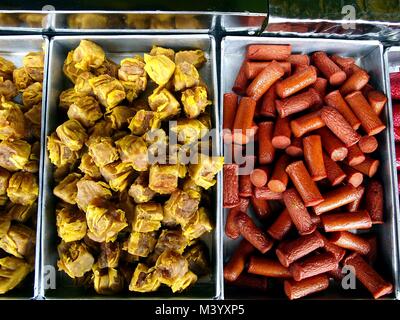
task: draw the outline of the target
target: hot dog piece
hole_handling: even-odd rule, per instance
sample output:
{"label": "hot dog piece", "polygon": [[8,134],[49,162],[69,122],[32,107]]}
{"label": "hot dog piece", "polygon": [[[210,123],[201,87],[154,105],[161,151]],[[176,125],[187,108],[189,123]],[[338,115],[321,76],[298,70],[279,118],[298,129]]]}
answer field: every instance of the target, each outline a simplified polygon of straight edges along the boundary
{"label": "hot dog piece", "polygon": [[325,122],[322,120],[320,111],[315,111],[302,116],[298,118],[293,120],[290,122],[290,126],[294,136],[296,137],[300,137],[305,134],[312,131],[316,130],[325,126]]}
{"label": "hot dog piece", "polygon": [[346,181],[350,184],[356,188],[362,184],[363,180],[363,174],[353,168],[346,165],[343,165],[342,168],[346,175]]}
{"label": "hot dog piece", "polygon": [[377,134],[386,128],[386,127],[379,118],[360,91],[356,91],[346,95],[345,99],[350,106],[352,110],[357,117],[361,122],[362,127],[368,135],[373,135]]}
{"label": "hot dog piece", "polygon": [[227,215],[226,220],[225,229],[225,233],[229,238],[233,239],[237,239],[240,235],[240,231],[238,225],[237,226],[236,215],[240,212],[247,212],[247,211],[249,204],[249,199],[247,198],[240,198],[239,205],[235,207],[230,209]]}
{"label": "hot dog piece", "polygon": [[276,95],[276,84],[273,84],[267,91],[264,95],[261,102],[260,111],[259,111],[261,116],[271,117],[275,118],[276,116],[276,109],[275,105]]}
{"label": "hot dog piece", "polygon": [[326,172],[327,176],[327,178],[332,186],[335,186],[339,184],[346,178],[346,174],[344,172],[340,167],[340,166],[324,153],[323,154],[323,159]]}
{"label": "hot dog piece", "polygon": [[223,193],[223,204],[224,208],[231,208],[237,206],[239,203],[239,187],[238,174],[239,168],[237,164],[224,164],[223,173],[224,190]]}
{"label": "hot dog piece", "polygon": [[321,140],[320,136],[316,135],[311,135],[304,138],[303,139],[304,157],[312,179],[314,181],[318,181],[323,179],[327,177],[327,173],[326,172],[323,158],[323,154]]}
{"label": "hot dog piece", "polygon": [[348,147],[352,146],[358,142],[361,136],[354,130],[346,120],[335,108],[331,107],[324,107],[321,111],[321,117],[322,119],[330,130]]}
{"label": "hot dog piece", "polygon": [[362,255],[366,255],[368,254],[370,250],[370,246],[369,242],[365,239],[353,233],[351,233],[347,231],[342,231],[338,232],[334,232],[330,235],[329,240],[333,243],[338,246],[349,250],[354,251]]}
{"label": "hot dog piece", "polygon": [[268,168],[255,168],[257,169],[253,169],[250,175],[250,179],[252,183],[255,187],[261,187],[265,186],[268,180],[269,175],[269,171]]}
{"label": "hot dog piece", "polygon": [[241,163],[240,166],[239,171],[240,175],[250,175],[251,172],[255,166],[257,159],[257,157],[253,155],[247,155],[247,154],[243,156],[240,162]]}
{"label": "hot dog piece", "polygon": [[278,159],[273,170],[271,178],[268,183],[268,187],[271,191],[279,193],[281,193],[285,191],[288,183],[288,176],[285,170],[289,162],[289,158],[286,154],[282,154]]}
{"label": "hot dog piece", "polygon": [[245,62],[247,61],[244,61],[240,68],[236,78],[233,86],[232,89],[236,94],[241,95],[245,95],[247,87],[248,81],[248,80],[245,73]]}
{"label": "hot dog piece", "polygon": [[236,217],[237,224],[238,224],[241,235],[257,249],[262,253],[265,253],[272,248],[273,242],[267,235],[256,226],[252,220],[246,213],[240,212]]}
{"label": "hot dog piece", "polygon": [[325,103],[329,106],[337,109],[339,112],[346,120],[351,126],[354,130],[356,130],[360,127],[361,123],[360,121],[355,115],[346,102],[343,98],[341,94],[338,90],[335,90],[326,95],[324,99]]}
{"label": "hot dog piece", "polygon": [[228,283],[231,285],[242,288],[249,288],[255,290],[263,291],[267,291],[268,287],[268,279],[263,277],[254,276],[247,274],[243,273],[234,281]]}
{"label": "hot dog piece", "polygon": [[367,254],[365,258],[368,262],[371,266],[372,265],[376,262],[377,254],[377,239],[376,235],[372,234],[369,234],[365,236],[365,240],[367,240],[370,246],[370,250],[368,254]]}
{"label": "hot dog piece", "polygon": [[310,216],[313,223],[314,224],[318,227],[322,226],[321,225],[321,220],[319,216],[313,213],[310,213]]}
{"label": "hot dog piece", "polygon": [[275,124],[272,142],[273,147],[277,149],[284,149],[290,145],[291,141],[290,136],[291,138],[291,132],[288,118],[284,118],[278,117],[278,118]]}
{"label": "hot dog piece", "polygon": [[259,73],[249,85],[246,91],[247,96],[251,97],[257,102],[269,88],[279,79],[284,75],[284,71],[278,62],[272,61],[268,66]]}
{"label": "hot dog piece", "polygon": [[253,123],[253,119],[256,106],[256,102],[252,99],[247,97],[244,97],[240,100],[233,126],[234,132],[233,131],[234,137],[234,141],[239,144],[245,144],[250,141],[250,137],[254,135],[254,129],[252,129]]}
{"label": "hot dog piece", "polygon": [[225,228],[225,232],[226,236],[232,239],[238,239],[240,236],[240,232],[239,228],[237,224],[236,217],[236,216],[242,211],[237,208],[239,207],[234,207],[236,208],[231,208],[228,213],[226,219]]}
{"label": "hot dog piece", "polygon": [[293,74],[296,73],[302,72],[302,71],[306,70],[309,66],[310,65],[299,64],[298,65],[294,65],[294,70]]}
{"label": "hot dog piece", "polygon": [[311,86],[312,88],[318,92],[322,99],[326,94],[327,86],[328,82],[325,78],[317,77],[316,81]]}
{"label": "hot dog piece", "polygon": [[268,60],[287,60],[291,53],[291,45],[279,45],[257,44],[252,44],[247,47],[246,58],[250,60],[259,60],[263,61]]}
{"label": "hot dog piece", "polygon": [[322,274],[335,269],[338,268],[338,261],[336,260],[334,255],[328,252],[318,254],[307,257],[295,262],[291,265],[289,269],[295,281],[299,281],[321,274]]}
{"label": "hot dog piece", "polygon": [[[268,67],[270,62],[262,61],[264,62],[255,62],[247,61],[243,64],[245,64],[245,72],[247,79],[253,79],[262,71],[266,68]],[[278,62],[281,67],[283,68],[285,75],[290,75],[291,71],[291,64],[288,62]]]}
{"label": "hot dog piece", "polygon": [[280,262],[283,266],[287,267],[295,261],[324,246],[324,240],[318,232],[314,232],[311,234],[302,236],[294,240],[283,242],[279,244],[276,250],[276,254]]}
{"label": "hot dog piece", "polygon": [[292,157],[301,157],[303,154],[302,138],[293,138],[290,145],[285,149],[286,154],[287,154]]}
{"label": "hot dog piece", "polygon": [[340,69],[338,65],[329,58],[325,52],[320,51],[313,53],[312,58],[314,64],[329,81],[332,86],[337,86],[342,84],[346,79],[346,73]]}
{"label": "hot dog piece", "polygon": [[366,195],[365,208],[370,215],[373,224],[383,224],[384,197],[384,192],[382,184],[377,180],[370,180],[366,188]]}
{"label": "hot dog piece", "polygon": [[371,90],[367,95],[368,101],[374,112],[379,116],[384,107],[387,102],[387,98],[382,92],[375,90]]}
{"label": "hot dog piece", "polygon": [[367,72],[361,69],[356,71],[344,82],[340,89],[340,93],[344,96],[354,91],[358,91],[362,89],[368,82],[369,80],[369,76]]}
{"label": "hot dog piece", "polygon": [[320,135],[322,143],[322,145],[324,149],[332,160],[335,161],[341,161],[345,159],[348,153],[348,149],[346,147],[328,128],[324,127],[317,130],[316,134]]}
{"label": "hot dog piece", "polygon": [[341,282],[344,276],[343,272],[342,274],[342,268],[340,266],[336,269],[332,270],[328,272],[327,273],[328,276],[336,281]]}
{"label": "hot dog piece", "polygon": [[364,97],[368,97],[368,93],[374,90],[375,90],[370,84],[366,84],[362,89],[361,91],[364,96]]}
{"label": "hot dog piece", "polygon": [[355,63],[355,62],[354,58],[348,57],[344,57],[337,55],[333,55],[330,57],[333,62],[337,64],[340,68],[344,69],[348,69],[349,67]]}
{"label": "hot dog piece", "polygon": [[306,207],[311,206],[315,206],[324,201],[324,200],[319,191],[314,181],[313,181],[304,164],[303,161],[297,161],[287,166],[286,171],[288,174],[296,189],[299,193]]}
{"label": "hot dog piece", "polygon": [[357,198],[356,188],[351,185],[346,185],[328,192],[323,196],[324,200],[319,204],[314,207],[314,212],[318,215],[335,209],[352,202]]}
{"label": "hot dog piece", "polygon": [[276,88],[277,93],[280,98],[285,98],[290,96],[296,93],[312,84],[316,81],[317,77],[317,73],[315,67],[309,66],[300,71],[296,71],[293,75],[277,83]]}
{"label": "hot dog piece", "polygon": [[286,266],[285,267],[278,261],[261,257],[257,257],[253,256],[250,260],[248,268],[248,273],[255,274],[267,277],[278,278],[291,278],[291,274]]}
{"label": "hot dog piece", "polygon": [[377,150],[378,146],[378,142],[376,138],[373,136],[364,136],[362,137],[361,137],[358,143],[358,146],[363,153],[371,153]]}
{"label": "hot dog piece", "polygon": [[363,162],[365,160],[365,156],[364,154],[358,146],[359,145],[354,145],[348,148],[348,153],[346,161],[350,166],[354,166],[359,164]]}
{"label": "hot dog piece", "polygon": [[356,188],[356,200],[355,200],[347,205],[346,206],[347,211],[352,212],[359,211],[360,206],[362,201],[365,190],[364,186],[360,185],[360,186]]}
{"label": "hot dog piece", "polygon": [[312,221],[310,216],[299,195],[295,189],[287,189],[283,194],[283,200],[293,223],[296,227],[300,235],[304,235],[312,233],[316,229],[316,225]]}
{"label": "hot dog piece", "polygon": [[282,212],[270,227],[268,228],[267,233],[273,238],[277,240],[281,240],[285,237],[292,227],[293,225],[290,215],[287,209],[286,209],[282,211]]}
{"label": "hot dog piece", "polygon": [[283,199],[283,193],[274,192],[272,191],[267,187],[262,187],[260,188],[254,188],[254,195],[257,199],[270,200],[279,200]]}
{"label": "hot dog piece", "polygon": [[224,278],[228,281],[235,281],[243,271],[245,267],[246,260],[249,255],[255,251],[255,249],[247,240],[242,240],[227,264],[225,265],[224,270]]}
{"label": "hot dog piece", "polygon": [[379,167],[380,162],[367,156],[366,156],[364,161],[361,163],[357,165],[353,165],[352,167],[369,177],[373,177],[376,173]]}
{"label": "hot dog piece", "polygon": [[329,280],[328,275],[322,274],[316,276],[305,279],[301,281],[289,280],[284,280],[284,289],[285,293],[290,300],[298,299],[311,294],[319,292],[325,290],[329,287]]}
{"label": "hot dog piece", "polygon": [[224,110],[223,121],[223,128],[232,130],[235,118],[238,100],[238,96],[234,93],[225,93],[223,99],[223,106]]}
{"label": "hot dog piece", "polygon": [[258,199],[254,196],[253,195],[250,199],[253,209],[256,214],[261,220],[267,218],[271,213],[271,209],[267,200]]}
{"label": "hot dog piece", "polygon": [[340,247],[333,243],[324,236],[320,234],[320,235],[324,241],[324,248],[326,251],[332,253],[335,258],[337,262],[340,262],[344,257],[346,253],[346,250]]}
{"label": "hot dog piece", "polygon": [[247,211],[250,201],[248,198],[243,198],[241,197],[239,201],[239,202],[238,206],[237,206],[231,209],[238,210],[243,212],[247,212]]}
{"label": "hot dog piece", "polygon": [[245,61],[244,63],[244,67],[246,78],[250,80],[253,79],[262,71],[268,66],[270,62],[269,61],[257,62]]}
{"label": "hot dog piece", "polygon": [[252,196],[253,193],[252,188],[253,190],[253,185],[250,178],[250,175],[240,175],[239,178],[239,196],[242,197],[248,197]]}
{"label": "hot dog piece", "polygon": [[259,156],[258,158],[261,165],[269,164],[273,162],[275,155],[275,149],[272,144],[273,130],[273,123],[268,121],[267,122],[263,122],[259,123]]}
{"label": "hot dog piece", "polygon": [[[243,155],[243,145],[236,144],[234,143],[230,144],[229,145],[227,141],[223,141],[225,142],[224,147],[224,154],[226,163],[228,163],[232,162],[241,165],[244,163],[245,159]],[[232,158],[227,158],[228,156]]]}
{"label": "hot dog piece", "polygon": [[[282,100],[275,100],[275,104],[277,111],[281,118],[284,118],[292,114],[298,113],[311,107],[322,102],[322,100],[320,96],[316,90],[311,88],[306,91]],[[278,87],[278,84],[275,86]]]}
{"label": "hot dog piece", "polygon": [[291,54],[287,59],[288,62],[294,65],[310,65],[310,59],[308,55],[304,54]]}
{"label": "hot dog piece", "polygon": [[367,211],[363,210],[362,211],[342,213],[335,213],[322,215],[321,219],[325,232],[348,231],[354,229],[368,229],[372,227],[372,222],[370,217]]}
{"label": "hot dog piece", "polygon": [[355,270],[355,274],[357,278],[372,294],[375,299],[377,299],[382,296],[389,294],[393,291],[393,285],[386,281],[358,254],[354,253],[345,259],[345,265],[352,266]]}

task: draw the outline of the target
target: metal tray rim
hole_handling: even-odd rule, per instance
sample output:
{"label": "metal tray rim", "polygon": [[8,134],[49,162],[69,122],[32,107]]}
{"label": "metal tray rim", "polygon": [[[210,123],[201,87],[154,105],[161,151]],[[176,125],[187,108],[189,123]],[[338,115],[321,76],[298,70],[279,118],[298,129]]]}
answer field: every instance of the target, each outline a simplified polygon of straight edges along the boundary
{"label": "metal tray rim", "polygon": [[[395,143],[393,127],[393,104],[390,92],[391,92],[390,76],[389,71],[389,52],[400,52],[400,47],[391,47],[386,49],[383,56],[384,60],[385,79],[385,83],[387,87],[387,91],[388,105],[390,112],[391,123],[390,124],[390,131],[392,139],[391,143],[392,167],[392,172],[396,173],[397,169],[395,165],[395,159],[393,158],[395,155]],[[400,225],[399,217],[400,211],[400,201],[398,195],[399,192],[398,187],[398,175],[394,173],[392,177],[393,181],[394,203],[395,207],[396,217],[397,225],[396,223],[397,241],[397,263],[399,266],[400,262],[399,255],[400,241],[399,237]],[[400,297],[400,275],[397,278],[397,284],[396,297],[399,301]]]}
{"label": "metal tray rim", "polygon": [[[43,160],[42,154],[40,154],[39,169],[38,174],[39,182],[39,193],[38,200],[37,219],[36,234],[35,257],[34,281],[30,297],[9,297],[5,295],[0,296],[0,300],[8,299],[11,300],[35,300],[38,298],[40,291],[40,277],[41,273],[40,268],[40,258],[41,252],[40,248],[41,240],[41,228],[42,216],[41,212],[42,182],[42,169],[44,161]],[[44,35],[34,34],[32,35],[5,35],[0,37],[0,41],[5,40],[17,41],[28,40],[32,40],[43,41],[42,47],[44,52],[44,73],[42,93],[42,102],[41,121],[45,113],[46,107],[45,96],[46,98],[47,69],[48,61],[47,56],[49,45],[49,38]],[[43,122],[42,120],[40,143],[43,144],[43,135],[44,129]]]}

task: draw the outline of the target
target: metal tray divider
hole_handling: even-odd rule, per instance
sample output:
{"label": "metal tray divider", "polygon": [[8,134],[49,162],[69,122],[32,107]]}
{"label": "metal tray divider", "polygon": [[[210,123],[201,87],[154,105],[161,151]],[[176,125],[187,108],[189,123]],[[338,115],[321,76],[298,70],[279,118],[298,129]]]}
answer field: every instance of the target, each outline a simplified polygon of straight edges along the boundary
{"label": "metal tray divider", "polygon": [[[387,93],[388,100],[387,104],[390,115],[389,116],[389,126],[391,142],[390,149],[392,168],[393,173],[392,178],[393,182],[392,183],[394,196],[395,218],[396,222],[394,226],[397,237],[397,243],[396,253],[398,270],[399,270],[400,260],[399,254],[400,244],[400,205],[398,183],[399,183],[397,173],[396,162],[395,139],[394,135],[393,112],[393,101],[391,97],[390,68],[390,58],[389,56],[391,52],[398,52],[400,57],[400,47],[392,47],[385,50],[383,57],[384,57],[385,81]],[[398,271],[395,278],[397,282],[396,299],[399,300],[400,298],[400,276]],[[399,67],[400,65],[400,59],[399,60]]]}

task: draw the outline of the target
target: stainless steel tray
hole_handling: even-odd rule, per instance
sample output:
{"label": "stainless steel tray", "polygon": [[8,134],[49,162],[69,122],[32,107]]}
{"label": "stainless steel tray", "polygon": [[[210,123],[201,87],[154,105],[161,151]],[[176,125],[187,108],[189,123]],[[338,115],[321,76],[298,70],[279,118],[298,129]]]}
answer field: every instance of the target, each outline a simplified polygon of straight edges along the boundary
{"label": "stainless steel tray", "polygon": [[[221,72],[223,76],[221,80],[220,103],[222,107],[223,93],[231,91],[235,78],[244,58],[245,51],[247,44],[292,44],[293,52],[300,53],[310,53],[314,51],[321,50],[341,55],[355,57],[358,64],[370,73],[373,85],[381,91],[386,92],[385,78],[383,64],[383,48],[379,41],[363,41],[319,39],[280,38],[260,37],[226,37],[222,40],[221,49]],[[383,119],[387,126],[387,130],[377,136],[379,142],[381,154],[381,166],[379,174],[384,184],[385,192],[385,224],[374,226],[373,231],[378,235],[378,251],[379,255],[376,267],[385,277],[392,281],[395,287],[395,291],[398,291],[398,259],[396,225],[398,212],[393,205],[398,203],[397,196],[397,190],[395,193],[396,170],[394,166],[394,145],[392,117],[390,108],[386,106],[383,115]],[[331,286],[329,290],[314,297],[321,299],[368,299],[371,297],[364,290],[347,292]],[[231,287],[223,286],[224,298],[272,299],[284,297],[281,289],[277,295],[269,293],[261,295],[251,292],[239,291]],[[230,239],[223,235],[223,263],[227,262],[238,242]],[[227,210],[224,210],[223,226],[225,222]],[[221,120],[223,110],[221,106],[220,115]],[[393,293],[389,298],[395,298]]]}
{"label": "stainless steel tray", "polygon": [[[44,51],[45,55],[45,62],[44,66],[45,74],[43,84],[42,115],[42,119],[43,119],[45,108],[46,73],[47,65],[47,53],[49,41],[47,37],[39,35],[28,35],[20,36],[0,36],[0,56],[1,56],[13,62],[17,67],[21,67],[23,57],[30,52],[35,51]],[[37,222],[36,235],[35,271],[26,278],[20,287],[15,289],[4,295],[0,295],[0,299],[31,299],[37,297],[39,293],[40,259],[41,219],[40,211],[41,203],[42,181],[41,170],[43,163],[43,158],[41,154],[41,158],[39,168],[39,189]],[[42,128],[41,145],[44,145],[43,134],[43,125]]]}
{"label": "stainless steel tray", "polygon": [[[395,46],[387,49],[384,54],[385,72],[385,78],[387,87],[388,97],[388,110],[392,116],[392,101],[390,93],[391,92],[390,81],[390,72],[400,71],[400,47]],[[398,177],[396,173],[395,154],[396,156],[395,147],[395,140],[393,134],[393,123],[391,123],[392,147],[392,151],[393,159],[392,163],[393,167],[394,196],[394,200],[393,204],[397,213],[398,213],[397,220],[397,232],[398,236],[397,249],[398,247],[397,253],[398,265],[400,265],[400,240],[399,236],[400,228],[400,219],[399,212],[400,214],[399,198],[398,181]],[[398,276],[397,285],[396,296],[399,301],[400,298],[400,276]]]}
{"label": "stainless steel tray", "polygon": [[46,11],[46,7],[50,10],[51,6],[46,6],[45,6],[43,11],[35,10],[0,10],[0,31],[9,32],[23,32],[40,33],[47,30],[51,28],[53,15],[52,16],[52,11]]}
{"label": "stainless steel tray", "polygon": [[[74,286],[72,280],[62,272],[55,271],[56,277],[55,289],[51,289],[47,281],[53,270],[57,269],[56,264],[58,257],[56,246],[60,242],[57,236],[54,210],[56,201],[53,195],[53,168],[49,160],[45,142],[42,146],[44,156],[42,213],[43,219],[42,227],[41,260],[42,272],[40,294],[47,299],[94,299],[98,298],[121,299],[152,299],[156,298],[193,299],[201,298],[210,299],[220,298],[221,278],[221,260],[219,256],[221,249],[220,237],[221,223],[221,174],[218,175],[218,181],[213,193],[213,201],[214,205],[210,210],[215,222],[215,231],[203,239],[209,246],[213,268],[211,277],[200,280],[193,288],[181,294],[173,295],[169,288],[162,288],[157,292],[147,295],[132,293],[125,293],[117,296],[105,297],[96,294],[94,290],[86,290]],[[195,48],[205,50],[207,58],[207,62],[200,71],[201,76],[208,85],[213,102],[212,122],[215,128],[219,129],[215,41],[212,36],[206,35],[127,35],[97,36],[81,35],[79,36],[57,36],[51,39],[49,50],[48,85],[45,121],[45,135],[47,136],[55,130],[62,118],[58,108],[58,98],[61,91],[71,86],[62,71],[63,62],[68,52],[77,46],[81,39],[90,39],[103,47],[109,57],[118,63],[123,58],[140,53],[149,52],[153,45],[157,45],[176,49],[184,49]],[[220,155],[220,142],[218,141],[216,150]]]}
{"label": "stainless steel tray", "polygon": [[[80,33],[175,33],[207,33],[214,30],[218,14],[213,12],[169,11],[56,11],[54,14],[54,19],[51,27],[57,32]],[[85,17],[85,15],[92,15],[92,22],[89,20],[80,29],[72,23],[73,19]],[[182,22],[186,22],[193,17],[195,17],[195,21],[194,25],[188,25],[184,26],[177,22],[177,18]],[[100,23],[93,21],[98,16]],[[135,20],[138,22],[136,25]]]}

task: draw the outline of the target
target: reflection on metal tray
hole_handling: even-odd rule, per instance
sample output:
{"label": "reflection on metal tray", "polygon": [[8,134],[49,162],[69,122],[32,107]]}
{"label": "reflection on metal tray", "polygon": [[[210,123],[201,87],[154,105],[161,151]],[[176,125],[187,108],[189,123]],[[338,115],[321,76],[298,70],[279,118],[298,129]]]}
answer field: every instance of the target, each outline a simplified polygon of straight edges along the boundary
{"label": "reflection on metal tray", "polygon": [[224,31],[231,32],[239,31],[250,32],[259,31],[267,15],[267,12],[227,12],[205,11],[111,11],[92,11],[88,10],[74,11],[30,11],[24,10],[18,11],[4,10],[0,10],[0,31],[7,32],[23,31],[38,32],[48,31],[53,32],[80,33],[194,33],[206,33],[213,32],[216,28],[217,23],[221,23]]}
{"label": "reflection on metal tray", "polygon": [[52,19],[52,13],[48,11],[27,11],[17,10],[13,11],[9,10],[0,10],[0,31],[19,31],[40,32],[48,30],[50,28]]}
{"label": "reflection on metal tray", "polygon": [[[43,119],[45,107],[45,99],[46,77],[47,62],[48,38],[40,35],[36,35],[34,36],[4,36],[0,37],[0,56],[12,61],[17,67],[21,67],[23,57],[30,52],[39,51],[44,51],[45,55],[45,61],[44,68],[45,72],[43,84],[42,115],[42,119]],[[38,199],[38,208],[36,234],[35,270],[25,279],[19,287],[3,295],[0,295],[0,299],[30,299],[34,298],[39,294],[40,256],[41,222],[40,208],[41,206],[41,190]],[[41,154],[41,158],[39,168],[39,189],[42,190],[42,181],[40,173],[43,163],[43,158]],[[41,145],[44,145],[43,134],[44,129],[42,125],[41,134]]]}
{"label": "reflection on metal tray", "polygon": [[[392,105],[392,101],[390,93],[391,92],[390,81],[390,73],[400,71],[400,47],[391,47],[386,50],[384,54],[385,71],[385,75],[388,95],[388,109],[391,114],[393,110]],[[400,213],[399,198],[398,181],[398,177],[396,173],[396,163],[394,156],[392,162],[394,177],[393,175],[394,189],[394,200],[393,204],[397,213]],[[400,299],[400,275],[397,280],[397,286],[396,295],[397,299]],[[399,236],[400,228],[400,218],[398,215],[397,220],[397,233]],[[393,138],[392,149],[392,153],[395,157],[395,147],[394,136]],[[400,251],[400,237],[398,237],[397,247],[398,249],[398,254]],[[393,122],[390,129],[393,136]],[[398,264],[400,264],[400,258],[397,254]]]}
{"label": "reflection on metal tray", "polygon": [[205,33],[214,30],[217,15],[204,12],[173,12],[151,11],[136,12],[84,11],[78,12],[56,12],[53,27],[56,32],[100,32],[105,33],[110,32],[129,33],[127,32],[144,33]]}
{"label": "reflection on metal tray", "polygon": [[[213,97],[213,110],[211,114],[214,127],[219,128],[218,109],[215,42],[213,36],[203,35],[186,35],[160,36],[144,35],[84,36],[63,36],[52,38],[49,49],[48,87],[47,96],[47,109],[45,117],[45,135],[52,133],[60,123],[61,115],[58,109],[58,98],[61,91],[71,86],[62,71],[63,64],[68,52],[78,46],[81,39],[88,39],[98,43],[113,60],[118,63],[123,58],[150,51],[153,45],[157,45],[177,50],[184,49],[200,49],[206,52],[207,62],[199,71],[202,78],[208,84],[210,97]],[[56,200],[53,194],[54,183],[53,178],[53,167],[49,160],[44,142],[41,149],[44,154],[44,169],[43,176],[44,186],[42,208],[43,221],[42,226],[42,237],[41,252],[42,279],[41,295],[48,299],[66,299],[71,298],[90,299],[103,298],[103,296],[97,295],[93,289],[87,290],[74,286],[73,281],[62,272],[57,272],[55,289],[45,288],[47,279],[53,269],[57,269],[56,263],[58,258],[57,245],[60,241],[57,235],[55,216],[55,206]],[[213,206],[210,210],[211,216],[215,223],[215,231],[203,238],[209,248],[211,256],[212,276],[199,279],[198,283],[188,290],[180,294],[173,294],[169,288],[162,288],[158,291],[150,294],[126,293],[114,296],[106,297],[112,299],[169,298],[180,299],[195,298],[211,299],[220,297],[221,280],[220,276],[221,270],[219,254],[221,245],[220,241],[221,215],[221,173],[217,177],[217,187],[213,189],[212,200]],[[220,154],[220,142],[218,141],[216,148],[217,153]]]}
{"label": "reflection on metal tray", "polygon": [[268,20],[268,25],[262,33],[271,35],[276,34],[284,36],[321,37],[356,39],[376,39],[388,41],[397,41],[400,37],[400,23],[382,21],[354,20],[333,20],[321,19],[297,18],[288,18],[284,16],[277,16],[271,15]]}
{"label": "reflection on metal tray", "polygon": [[[231,91],[238,71],[243,61],[247,44],[291,44],[293,53],[310,53],[320,50],[345,56],[350,56],[356,58],[356,63],[369,72],[372,84],[379,90],[386,92],[383,64],[383,46],[377,41],[358,41],[348,40],[281,38],[258,37],[224,37],[221,46],[221,72],[224,76],[221,82],[220,102],[223,102],[223,93]],[[398,259],[396,225],[397,212],[392,204],[397,203],[397,195],[394,191],[394,184],[396,171],[393,161],[394,140],[392,128],[392,116],[391,111],[387,105],[383,113],[383,119],[388,129],[377,136],[379,142],[381,155],[381,167],[379,173],[385,187],[385,224],[373,226],[373,232],[377,234],[379,255],[376,267],[387,279],[393,283],[396,291],[398,290]],[[223,291],[225,299],[233,298],[268,299],[285,298],[281,290],[276,290],[280,293],[274,294],[274,287],[268,294],[258,295],[253,292],[238,291],[234,287],[224,286]],[[370,295],[365,290],[347,291],[336,288],[332,288],[314,297],[324,299],[369,299]],[[222,264],[226,263],[239,242],[232,240],[223,235],[223,260]],[[227,210],[225,210],[223,224],[224,226]],[[222,120],[222,107],[219,115]],[[388,298],[395,298],[393,294]]]}

